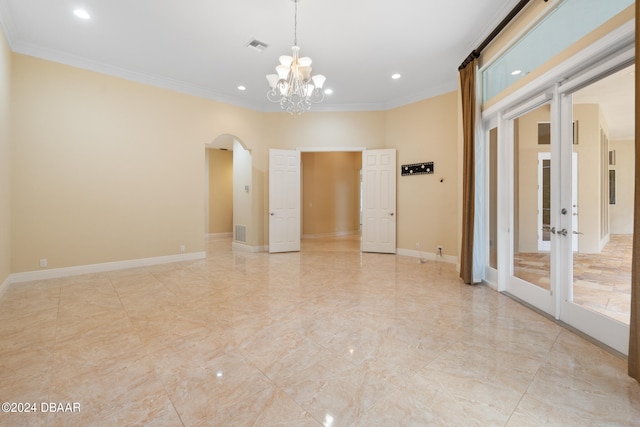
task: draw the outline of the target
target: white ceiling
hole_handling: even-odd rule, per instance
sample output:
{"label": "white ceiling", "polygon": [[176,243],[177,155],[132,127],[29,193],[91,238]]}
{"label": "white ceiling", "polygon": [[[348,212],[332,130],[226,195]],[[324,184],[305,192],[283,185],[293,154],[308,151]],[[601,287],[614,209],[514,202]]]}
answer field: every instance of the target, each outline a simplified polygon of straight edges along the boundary
{"label": "white ceiling", "polygon": [[[294,1],[287,0],[0,0],[0,21],[13,51],[151,84],[262,111],[276,111],[279,107],[266,101],[267,82],[264,75],[273,72],[280,55],[290,54],[293,37]],[[326,87],[335,90],[323,103],[313,108],[317,111],[385,110],[454,90],[457,86],[457,67],[465,58],[515,5],[518,0],[301,0],[298,5],[298,41],[302,55],[313,58],[314,73],[327,75]],[[265,51],[258,52],[245,46],[253,37],[269,45]],[[92,20],[84,21],[74,16],[73,9],[83,7],[92,15]],[[392,73],[402,73],[402,79],[391,80]],[[247,87],[243,93],[237,89],[238,84]]]}

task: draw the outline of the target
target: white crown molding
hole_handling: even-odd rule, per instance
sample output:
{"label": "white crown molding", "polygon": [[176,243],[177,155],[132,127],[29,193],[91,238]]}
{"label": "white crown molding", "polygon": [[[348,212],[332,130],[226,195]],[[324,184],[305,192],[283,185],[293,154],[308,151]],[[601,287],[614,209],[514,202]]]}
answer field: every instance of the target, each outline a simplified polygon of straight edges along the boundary
{"label": "white crown molding", "polygon": [[[478,47],[489,35],[509,13],[517,4],[521,0],[509,0],[504,4],[496,14],[493,20],[488,23],[479,34],[467,47],[465,51],[470,53]],[[461,63],[464,59],[463,57]]]}
{"label": "white crown molding", "polygon": [[12,50],[17,53],[83,69],[121,78],[128,80],[182,93],[240,107],[259,111],[255,104],[238,98],[220,94],[204,87],[177,80],[141,72],[134,71],[81,57],[56,50],[43,48],[29,43],[18,41],[12,45]]}
{"label": "white crown molding", "polygon": [[[21,41],[13,41],[12,36],[7,36],[12,51],[25,55],[99,73],[182,93],[260,112],[285,112],[276,104],[266,101],[258,103],[231,96],[220,94],[208,88],[178,80],[126,69],[52,49],[45,48]],[[346,112],[387,111],[457,90],[457,74],[454,74],[450,80],[443,84],[419,91],[409,96],[382,103],[340,104],[323,103],[314,105],[309,112]],[[0,9],[0,20],[3,13]],[[13,31],[5,29],[5,33]]]}
{"label": "white crown molding", "polygon": [[9,3],[7,2],[0,1],[0,26],[1,26],[8,44],[12,51],[14,48],[15,42],[17,35],[17,29],[16,29],[12,19],[10,17],[13,15]]}
{"label": "white crown molding", "polygon": [[207,256],[205,252],[195,252],[193,253],[147,258],[104,263],[61,268],[17,273],[11,274],[7,280],[10,283],[19,283],[37,280],[42,280],[72,276],[112,271],[132,268],[136,268],[177,262],[203,259]]}

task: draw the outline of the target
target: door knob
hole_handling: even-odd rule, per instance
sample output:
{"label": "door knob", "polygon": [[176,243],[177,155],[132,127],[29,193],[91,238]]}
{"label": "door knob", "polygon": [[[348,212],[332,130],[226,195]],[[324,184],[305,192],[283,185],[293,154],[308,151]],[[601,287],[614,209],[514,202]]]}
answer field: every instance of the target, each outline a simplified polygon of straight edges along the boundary
{"label": "door knob", "polygon": [[552,234],[556,234],[556,229],[555,227],[551,227],[549,230]]}
{"label": "door knob", "polygon": [[391,214],[390,212],[390,216],[394,216],[394,215],[393,211]]}
{"label": "door knob", "polygon": [[270,215],[273,216],[276,214],[273,212],[271,212]]}
{"label": "door knob", "polygon": [[561,229],[563,230],[558,231],[558,234],[560,234],[564,236],[568,235],[567,234],[567,230],[565,229]]}

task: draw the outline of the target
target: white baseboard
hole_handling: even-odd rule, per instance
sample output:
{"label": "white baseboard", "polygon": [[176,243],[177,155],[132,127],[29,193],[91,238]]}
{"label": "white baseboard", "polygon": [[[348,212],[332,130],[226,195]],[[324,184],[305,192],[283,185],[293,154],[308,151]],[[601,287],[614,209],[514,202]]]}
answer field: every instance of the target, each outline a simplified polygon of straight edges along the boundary
{"label": "white baseboard", "polygon": [[303,233],[302,238],[322,238],[337,237],[341,237],[354,235],[358,235],[361,233],[358,231],[343,231],[341,232],[324,233],[318,234],[304,234]]}
{"label": "white baseboard", "polygon": [[233,232],[229,232],[225,233],[210,233],[206,234],[206,237],[209,238],[222,238],[233,237]]}
{"label": "white baseboard", "polygon": [[458,264],[458,258],[454,256],[444,255],[438,256],[434,253],[429,253],[413,250],[398,248],[397,251],[397,255],[407,256],[420,259],[424,259],[428,261],[439,261],[454,264]]}
{"label": "white baseboard", "polygon": [[11,275],[9,275],[0,285],[0,298],[1,298],[8,288],[11,283]]}
{"label": "white baseboard", "polygon": [[232,242],[232,250],[236,251],[245,252],[255,253],[262,252],[268,252],[268,246],[252,246],[245,244],[237,242]]}
{"label": "white baseboard", "polygon": [[206,257],[206,251],[183,254],[157,257],[122,261],[61,268],[34,271],[11,274],[7,280],[11,283],[17,283],[38,280],[43,280],[78,275],[103,272],[156,265],[184,261],[203,259]]}

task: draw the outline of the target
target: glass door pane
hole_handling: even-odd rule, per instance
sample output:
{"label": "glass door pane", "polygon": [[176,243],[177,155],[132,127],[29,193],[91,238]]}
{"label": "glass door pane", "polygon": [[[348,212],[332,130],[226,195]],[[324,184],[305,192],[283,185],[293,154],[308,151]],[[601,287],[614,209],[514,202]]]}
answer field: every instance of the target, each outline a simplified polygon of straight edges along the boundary
{"label": "glass door pane", "polygon": [[573,94],[573,110],[574,132],[573,152],[577,154],[577,173],[573,173],[573,185],[577,193],[577,202],[572,203],[573,226],[572,235],[574,248],[573,257],[572,303],[627,325],[629,320],[631,285],[631,265],[633,222],[633,204],[635,176],[634,163],[634,67],[632,66],[599,81]]}
{"label": "glass door pane", "polygon": [[497,128],[492,128],[489,132],[489,221],[489,244],[488,265],[494,269],[498,269],[498,224],[497,220],[498,216],[498,135]]}
{"label": "glass door pane", "polygon": [[[546,104],[515,119],[513,142],[514,146],[513,213],[514,220],[512,237],[513,257],[512,276],[551,293],[551,247],[548,243],[550,238],[551,176],[550,172],[551,162],[550,104]],[[546,240],[547,244],[540,244]]]}

